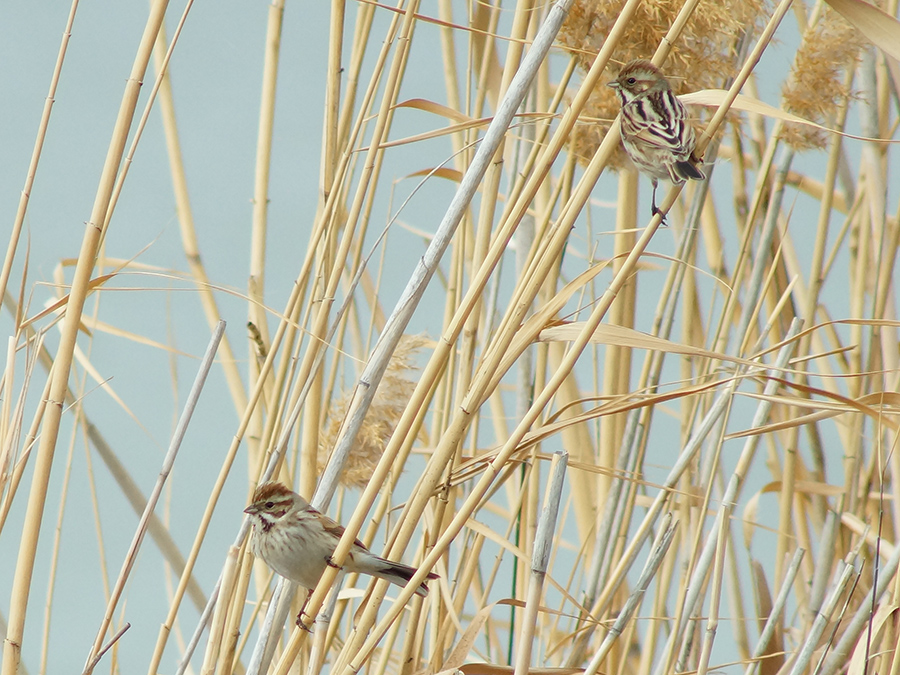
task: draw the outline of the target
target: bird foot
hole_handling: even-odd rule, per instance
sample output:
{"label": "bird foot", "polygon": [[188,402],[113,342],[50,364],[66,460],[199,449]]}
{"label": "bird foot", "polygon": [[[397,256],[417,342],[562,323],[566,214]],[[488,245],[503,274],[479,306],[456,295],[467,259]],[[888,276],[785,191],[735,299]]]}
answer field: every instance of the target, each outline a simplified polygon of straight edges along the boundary
{"label": "bird foot", "polygon": [[654,203],[652,206],[652,216],[660,215],[660,224],[667,227],[666,214],[659,209]]}
{"label": "bird foot", "polygon": [[338,565],[336,564],[331,556],[327,556],[326,558],[326,562],[327,566],[337,569],[343,569]]}
{"label": "bird foot", "polygon": [[312,630],[303,620],[303,616],[306,616],[302,610],[298,614],[296,618],[296,625],[303,630],[308,633],[312,634]]}

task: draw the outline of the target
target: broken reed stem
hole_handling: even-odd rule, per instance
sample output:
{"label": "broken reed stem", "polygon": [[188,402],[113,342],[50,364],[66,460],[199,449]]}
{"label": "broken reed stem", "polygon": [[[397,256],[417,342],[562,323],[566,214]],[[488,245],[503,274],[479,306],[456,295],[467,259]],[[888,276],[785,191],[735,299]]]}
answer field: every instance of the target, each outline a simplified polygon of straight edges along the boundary
{"label": "broken reed stem", "polygon": [[[123,562],[122,568],[107,606],[106,611],[92,649],[88,657],[88,664],[92,663],[99,651],[117,605],[134,564],[145,535],[150,517],[155,508],[178,454],[183,440],[209,373],[225,328],[225,322],[220,320],[208,346],[172,438],[168,451],[163,461],[157,481],[150,495],[131,544]],[[90,670],[85,670],[83,675],[89,675]]]}
{"label": "broken reed stem", "polygon": [[650,550],[647,561],[632,591],[609,630],[600,647],[593,656],[585,670],[583,675],[596,675],[603,661],[639,606],[650,583],[654,579],[659,568],[665,558],[673,539],[678,523],[673,518],[671,514],[665,514],[657,536]]}
{"label": "broken reed stem", "polygon": [[530,667],[532,647],[539,609],[552,546],[557,530],[557,518],[566,470],[568,456],[564,453],[554,453],[549,470],[548,484],[543,507],[538,520],[532,555],[531,572],[525,606],[526,610],[522,622],[514,671],[514,675],[527,675]]}

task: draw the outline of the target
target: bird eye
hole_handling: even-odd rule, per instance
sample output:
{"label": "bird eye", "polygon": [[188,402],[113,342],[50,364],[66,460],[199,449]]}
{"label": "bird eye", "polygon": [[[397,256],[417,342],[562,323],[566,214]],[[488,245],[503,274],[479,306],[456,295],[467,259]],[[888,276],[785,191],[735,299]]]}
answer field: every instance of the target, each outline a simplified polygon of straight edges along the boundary
{"label": "bird eye", "polygon": [[627,83],[631,85],[635,84],[636,82],[636,78],[632,77],[631,77],[627,79]]}
{"label": "bird eye", "polygon": [[270,509],[274,507],[274,502],[270,501],[268,501],[267,503],[266,501],[265,507],[268,509]]}

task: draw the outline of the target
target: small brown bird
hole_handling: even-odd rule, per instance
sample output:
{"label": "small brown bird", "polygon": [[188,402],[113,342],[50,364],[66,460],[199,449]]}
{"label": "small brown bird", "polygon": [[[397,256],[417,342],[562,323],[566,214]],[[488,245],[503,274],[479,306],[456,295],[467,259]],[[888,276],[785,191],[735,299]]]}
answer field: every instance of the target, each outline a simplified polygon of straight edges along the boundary
{"label": "small brown bird", "polygon": [[658,179],[668,179],[677,184],[683,183],[686,179],[703,180],[706,176],[699,167],[701,160],[695,154],[696,139],[694,129],[688,121],[685,108],[672,91],[668,82],[655,65],[645,60],[635,60],[625,65],[616,79],[607,85],[616,90],[621,106],[620,129],[624,148],[638,169],[650,176],[653,185],[652,214],[660,213],[655,200]]}
{"label": "small brown bird", "polygon": [[[253,503],[243,511],[251,516],[253,532],[250,544],[253,554],[263,559],[269,567],[282,576],[310,590],[315,588],[326,567],[333,564],[332,557],[345,528],[312,507],[305,499],[278,482],[268,482],[259,486],[253,496]],[[373,554],[357,539],[344,560],[344,569],[349,572],[373,575],[404,587],[417,571],[413,567],[387,560]],[[416,591],[416,595],[425,596],[429,589],[423,582]],[[431,572],[427,578],[434,579],[439,576]]]}

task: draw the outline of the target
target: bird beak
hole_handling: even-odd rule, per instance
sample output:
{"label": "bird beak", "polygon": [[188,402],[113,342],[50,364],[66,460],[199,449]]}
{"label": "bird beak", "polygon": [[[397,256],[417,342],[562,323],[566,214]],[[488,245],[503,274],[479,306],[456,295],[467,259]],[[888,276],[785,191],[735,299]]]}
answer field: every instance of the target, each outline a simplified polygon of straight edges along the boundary
{"label": "bird beak", "polygon": [[614,80],[606,84],[606,86],[607,86],[614,89],[618,89],[619,87],[619,83]]}
{"label": "bird beak", "polygon": [[255,505],[251,505],[244,509],[244,513],[246,513],[250,515],[254,515],[258,513],[259,511],[258,506],[257,508]]}

